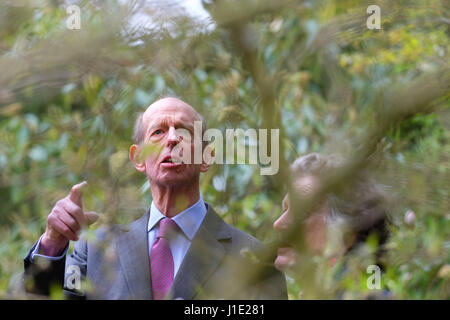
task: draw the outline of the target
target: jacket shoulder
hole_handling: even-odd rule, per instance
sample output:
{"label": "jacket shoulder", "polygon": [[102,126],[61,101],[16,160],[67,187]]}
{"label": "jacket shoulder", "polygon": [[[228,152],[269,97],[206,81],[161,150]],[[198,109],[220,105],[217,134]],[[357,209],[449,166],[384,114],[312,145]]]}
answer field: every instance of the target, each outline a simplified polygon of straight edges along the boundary
{"label": "jacket shoulder", "polygon": [[259,240],[253,236],[237,228],[230,225],[228,225],[234,245],[241,247],[246,247],[250,249],[251,250],[261,250],[265,248],[265,245]]}

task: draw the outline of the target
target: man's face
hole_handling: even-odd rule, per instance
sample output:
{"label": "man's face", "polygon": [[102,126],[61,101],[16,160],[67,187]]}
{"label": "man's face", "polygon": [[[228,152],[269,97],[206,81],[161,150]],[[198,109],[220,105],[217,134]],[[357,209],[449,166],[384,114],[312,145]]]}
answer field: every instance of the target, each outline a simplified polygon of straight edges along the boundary
{"label": "man's face", "polygon": [[[318,209],[311,213],[304,223],[305,241],[310,252],[314,254],[321,254],[324,249],[327,239],[326,240],[327,233],[325,220],[325,216],[327,213],[327,207],[323,205]],[[295,266],[299,263],[297,254],[293,247],[289,246],[279,247],[275,262],[275,266],[280,270],[287,272],[295,270]],[[286,232],[294,222],[292,214],[289,207],[289,197],[287,194],[283,200],[282,207],[283,213],[274,223],[274,229],[280,233]],[[312,196],[317,189],[318,183],[317,179],[311,176],[307,176],[299,179],[294,183],[294,189],[303,197]]]}
{"label": "man's face", "polygon": [[[198,115],[193,108],[180,100],[173,98],[166,98],[156,102],[149,107],[144,114],[142,124],[145,129],[145,140],[143,149],[144,167],[141,171],[145,171],[151,183],[163,186],[174,186],[191,182],[198,178],[202,168],[201,164],[174,163],[172,156],[173,149],[177,146],[183,150],[191,153],[191,159],[193,159],[194,145],[193,135],[194,129],[194,121],[201,121]],[[187,139],[180,134],[180,129],[183,129],[190,133],[192,139]]]}

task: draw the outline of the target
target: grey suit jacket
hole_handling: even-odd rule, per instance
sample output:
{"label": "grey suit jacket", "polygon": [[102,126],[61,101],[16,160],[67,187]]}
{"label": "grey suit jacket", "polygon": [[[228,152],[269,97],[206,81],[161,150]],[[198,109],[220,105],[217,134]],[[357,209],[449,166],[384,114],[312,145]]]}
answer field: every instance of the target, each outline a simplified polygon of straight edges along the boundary
{"label": "grey suit jacket", "polygon": [[[148,209],[145,215],[128,225],[109,228],[100,228],[95,231],[96,237],[88,240],[83,237],[75,243],[73,253],[56,262],[40,261],[48,259],[35,257],[33,263],[29,258],[37,243],[31,249],[24,260],[25,270],[25,288],[29,292],[47,295],[53,284],[63,288],[66,298],[111,299],[152,299],[151,280],[147,231],[147,226],[150,213]],[[254,253],[263,248],[262,243],[253,237],[225,223],[208,203],[207,213],[187,252],[174,281],[168,297],[174,299],[287,299],[285,277],[271,266],[264,267],[263,275],[242,289],[242,274],[251,270],[257,262],[242,255],[242,248]],[[83,280],[81,289],[74,288],[74,273],[79,270]]]}

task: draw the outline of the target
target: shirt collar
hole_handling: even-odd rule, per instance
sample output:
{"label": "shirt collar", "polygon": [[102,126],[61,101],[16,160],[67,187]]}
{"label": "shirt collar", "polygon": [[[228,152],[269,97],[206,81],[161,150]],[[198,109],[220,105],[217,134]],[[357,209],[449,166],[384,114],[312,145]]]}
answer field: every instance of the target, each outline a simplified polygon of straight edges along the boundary
{"label": "shirt collar", "polygon": [[[176,215],[173,219],[189,240],[192,240],[197,231],[201,224],[207,212],[206,206],[201,196],[200,198],[195,204],[183,211]],[[152,200],[150,211],[150,216],[148,224],[148,232],[154,228],[158,223],[161,219],[165,217],[154,204]]]}

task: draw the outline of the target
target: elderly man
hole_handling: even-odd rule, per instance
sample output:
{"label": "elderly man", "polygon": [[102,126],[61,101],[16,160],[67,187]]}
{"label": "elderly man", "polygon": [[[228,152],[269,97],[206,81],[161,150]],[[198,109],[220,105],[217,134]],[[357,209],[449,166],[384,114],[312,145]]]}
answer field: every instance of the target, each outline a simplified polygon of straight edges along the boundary
{"label": "elderly man", "polygon": [[[270,267],[263,278],[246,288],[240,288],[239,283],[243,265],[251,268],[251,261],[241,254],[244,248],[256,251],[263,246],[257,239],[225,223],[208,203],[203,202],[199,188],[200,173],[209,170],[209,163],[180,163],[173,158],[173,149],[181,144],[183,152],[193,152],[195,141],[183,138],[177,129],[182,129],[192,134],[194,129],[194,121],[203,121],[202,117],[190,106],[177,98],[164,98],[153,103],[137,120],[134,132],[134,144],[130,147],[129,156],[136,169],[146,175],[150,183],[153,201],[150,207],[142,217],[127,226],[117,226],[110,228],[99,228],[94,239],[79,238],[78,233],[80,229],[96,219],[95,213],[82,211],[81,189],[86,182],[74,186],[67,197],[58,201],[47,218],[47,225],[44,233],[25,258],[25,286],[28,292],[47,294],[55,282],[71,298],[130,299],[282,299],[287,298],[285,281],[281,273]],[[89,286],[76,286],[77,271],[82,279],[88,280]],[[76,241],[73,253],[66,256],[69,240]]]}

